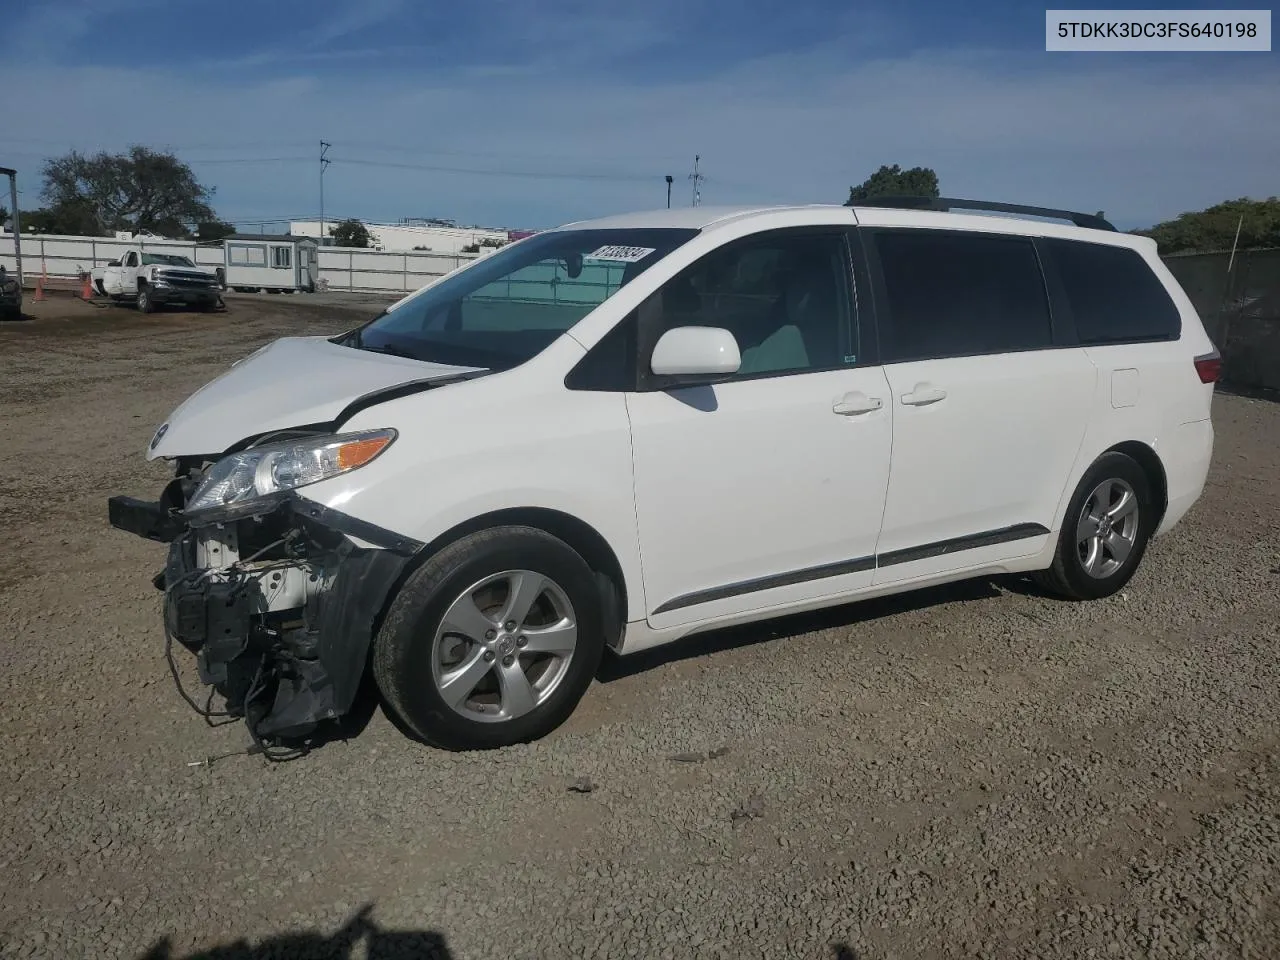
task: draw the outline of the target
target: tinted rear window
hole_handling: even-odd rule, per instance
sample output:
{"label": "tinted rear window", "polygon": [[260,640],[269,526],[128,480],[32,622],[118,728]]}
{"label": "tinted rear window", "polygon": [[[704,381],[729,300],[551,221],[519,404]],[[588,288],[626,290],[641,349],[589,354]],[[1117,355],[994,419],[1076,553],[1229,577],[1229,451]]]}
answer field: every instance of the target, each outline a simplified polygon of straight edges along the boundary
{"label": "tinted rear window", "polygon": [[1052,344],[1050,316],[1043,278],[1034,245],[1030,239],[924,230],[877,231],[875,241],[883,275],[890,323],[884,346],[885,362],[1007,352],[1046,347]]}
{"label": "tinted rear window", "polygon": [[1078,241],[1053,239],[1040,241],[1054,262],[1082,344],[1093,344],[1166,339],[1176,339],[1181,333],[1181,320],[1177,308],[1164,286],[1139,253],[1128,248]]}

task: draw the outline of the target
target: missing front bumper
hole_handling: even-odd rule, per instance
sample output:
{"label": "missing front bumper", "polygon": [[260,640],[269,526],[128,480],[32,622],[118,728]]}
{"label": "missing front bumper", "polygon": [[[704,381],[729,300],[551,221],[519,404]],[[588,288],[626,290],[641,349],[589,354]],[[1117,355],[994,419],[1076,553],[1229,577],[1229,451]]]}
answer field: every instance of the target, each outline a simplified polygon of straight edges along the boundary
{"label": "missing front bumper", "polygon": [[[256,739],[276,743],[307,737],[324,721],[338,719],[351,710],[364,673],[369,648],[380,615],[420,544],[334,511],[294,498],[281,503],[262,516],[193,530],[173,508],[115,496],[108,502],[111,525],[144,538],[170,543],[165,569],[153,582],[163,591],[165,635],[196,655],[200,678],[225,700],[227,713],[245,720]],[[242,559],[249,546],[271,539],[266,559]],[[235,554],[232,562],[217,566],[210,559]],[[358,546],[353,536],[376,547]]]}

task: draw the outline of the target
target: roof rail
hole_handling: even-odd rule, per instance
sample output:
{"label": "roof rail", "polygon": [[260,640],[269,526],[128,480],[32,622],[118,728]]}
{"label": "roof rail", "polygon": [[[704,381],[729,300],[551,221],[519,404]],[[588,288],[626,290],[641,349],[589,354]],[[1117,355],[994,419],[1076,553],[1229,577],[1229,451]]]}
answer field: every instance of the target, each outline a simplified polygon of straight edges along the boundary
{"label": "roof rail", "polygon": [[1116,232],[1114,225],[1101,216],[1057,209],[1007,203],[968,200],[964,199],[904,195],[878,197],[852,203],[852,207],[884,207],[945,212],[955,209],[981,210],[1067,220],[1080,227]]}

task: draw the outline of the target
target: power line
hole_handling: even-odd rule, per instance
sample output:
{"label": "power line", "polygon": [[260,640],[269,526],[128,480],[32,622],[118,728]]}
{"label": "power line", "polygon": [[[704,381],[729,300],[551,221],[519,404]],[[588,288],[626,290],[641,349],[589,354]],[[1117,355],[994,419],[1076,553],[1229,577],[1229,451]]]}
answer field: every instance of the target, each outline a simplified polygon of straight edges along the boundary
{"label": "power line", "polygon": [[[624,183],[651,183],[662,175],[621,170],[611,171],[569,170],[540,170],[524,168],[495,168],[426,163],[413,163],[379,159],[367,156],[331,157],[325,155],[324,162],[376,168],[408,170],[485,177],[504,177],[522,179],[613,182]],[[264,156],[198,157],[182,161],[193,166],[220,166],[281,164],[314,162],[315,155],[282,155]],[[713,182],[732,189],[755,192],[766,191],[777,198],[776,188],[707,176],[697,168],[701,157],[695,157],[695,172],[688,177],[694,185],[694,205],[700,204],[701,185]],[[365,145],[370,149],[448,156],[503,156],[511,158],[511,154],[405,148],[386,145]],[[50,154],[11,152],[7,155],[50,159]],[[524,154],[520,159],[568,159],[542,154]],[[14,143],[65,143],[61,141],[15,140]],[[225,146],[229,151],[233,145],[203,144],[210,147]]]}
{"label": "power line", "polygon": [[[432,146],[419,146],[361,141],[362,147],[375,153],[397,153],[418,156],[471,157],[511,159],[514,154],[509,150],[444,149]],[[295,148],[308,146],[315,141],[263,141],[244,141],[165,143],[157,145],[157,149],[176,150],[245,150]],[[6,138],[6,143],[55,146],[65,150],[77,149],[72,140]],[[573,155],[542,153],[521,153],[520,159],[553,161],[566,161],[575,159]],[[678,154],[653,155],[643,157],[646,162],[660,162],[678,159]],[[249,162],[236,158],[227,159],[211,158],[206,160],[188,162]],[[312,159],[305,156],[279,157],[280,160]],[[132,141],[102,141],[109,144],[114,143],[132,145]],[[100,145],[91,149],[96,153]]]}
{"label": "power line", "polygon": [[331,161],[338,164],[471,175],[539,179],[590,180],[620,182],[648,182],[661,177],[657,174],[621,173],[603,173],[584,171],[541,171],[510,169],[484,169],[427,164],[412,164],[351,157],[336,157]]}
{"label": "power line", "polygon": [[230,164],[252,164],[286,162],[304,162],[312,158],[301,156],[291,156],[289,157],[251,157],[229,158],[204,158],[184,160],[188,165]]}

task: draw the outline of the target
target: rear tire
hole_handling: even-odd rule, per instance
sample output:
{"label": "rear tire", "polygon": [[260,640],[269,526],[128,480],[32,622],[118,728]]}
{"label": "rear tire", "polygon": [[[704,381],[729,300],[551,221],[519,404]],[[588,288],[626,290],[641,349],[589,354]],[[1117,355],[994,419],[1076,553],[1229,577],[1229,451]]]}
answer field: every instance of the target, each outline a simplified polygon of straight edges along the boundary
{"label": "rear tire", "polygon": [[1158,518],[1150,480],[1140,465],[1126,454],[1111,452],[1103,455],[1085,472],[1066,510],[1052,567],[1034,574],[1035,580],[1047,591],[1067,599],[1078,600],[1101,599],[1115,594],[1130,581],[1143,557]]}
{"label": "rear tire", "polygon": [[489,749],[537,740],[560,726],[576,708],[597,670],[605,644],[601,597],[592,570],[579,554],[562,541],[541,530],[523,526],[505,526],[477,532],[445,547],[410,576],[391,605],[374,644],[372,667],[375,681],[390,711],[428,744],[451,750]]}

